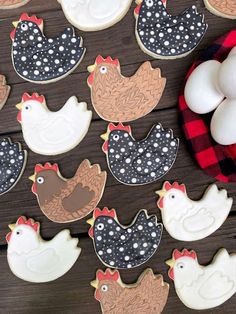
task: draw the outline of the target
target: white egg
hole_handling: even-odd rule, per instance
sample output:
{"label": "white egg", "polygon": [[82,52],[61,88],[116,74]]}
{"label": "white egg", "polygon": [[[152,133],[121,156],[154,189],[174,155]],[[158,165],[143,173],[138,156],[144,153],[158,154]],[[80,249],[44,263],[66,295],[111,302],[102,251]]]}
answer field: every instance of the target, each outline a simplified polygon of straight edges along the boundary
{"label": "white egg", "polygon": [[221,65],[221,63],[215,60],[211,60],[203,63],[198,66],[192,73],[188,79],[185,88],[184,93],[185,99],[190,109],[194,112],[200,114],[204,114],[210,112],[216,108],[221,103],[224,98],[224,96],[217,87],[217,74]]}
{"label": "white egg", "polygon": [[228,58],[236,54],[236,46],[234,47],[233,47],[228,55],[228,57],[226,58]]}
{"label": "white egg", "polygon": [[211,132],[212,136],[217,143],[224,145],[228,145],[235,144],[236,142],[236,98],[235,100],[225,99],[221,104],[215,111],[212,118],[211,123]]}
{"label": "white egg", "polygon": [[225,60],[222,64],[218,73],[218,84],[220,89],[225,96],[225,97],[230,98],[236,98],[236,53],[225,59]]}

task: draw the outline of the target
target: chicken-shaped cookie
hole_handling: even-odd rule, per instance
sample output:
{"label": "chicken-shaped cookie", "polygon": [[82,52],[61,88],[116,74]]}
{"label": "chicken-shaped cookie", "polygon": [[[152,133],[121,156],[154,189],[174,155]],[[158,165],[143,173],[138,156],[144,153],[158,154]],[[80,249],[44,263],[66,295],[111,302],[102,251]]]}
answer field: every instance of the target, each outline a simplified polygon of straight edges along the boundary
{"label": "chicken-shaped cookie", "polygon": [[62,276],[70,270],[80,255],[81,249],[77,247],[79,239],[71,238],[69,230],[64,230],[59,233],[50,241],[46,241],[42,239],[39,233],[40,224],[32,219],[27,219],[22,216],[17,220],[16,224],[9,225],[11,232],[7,234],[6,239],[8,243],[7,256],[8,261],[11,271],[19,278],[29,282],[39,283],[52,281]]}
{"label": "chicken-shaped cookie", "polygon": [[201,200],[197,201],[193,201],[187,196],[185,184],[180,185],[176,182],[172,184],[165,182],[163,186],[162,190],[156,192],[160,197],[157,204],[161,211],[163,223],[166,229],[173,238],[182,241],[196,241],[205,238],[217,230],[225,221],[232,207],[233,199],[227,197],[227,190],[219,190],[215,184],[209,186]]}
{"label": "chicken-shaped cookie", "polygon": [[173,137],[173,133],[171,129],[163,129],[160,123],[153,126],[146,138],[140,141],[136,141],[132,136],[131,130],[131,126],[125,126],[121,123],[116,126],[111,123],[108,126],[107,133],[101,136],[105,142],[103,145],[103,150],[107,157],[107,162],[110,170],[114,177],[120,182],[129,185],[142,185],[154,182],[166,174],[171,168],[175,161],[177,154],[179,144],[179,140]]}
{"label": "chicken-shaped cookie", "polygon": [[236,293],[236,254],[229,255],[226,249],[220,249],[214,257],[212,264],[204,267],[198,263],[197,254],[193,251],[189,251],[185,249],[181,252],[175,249],[173,252],[173,259],[166,262],[170,267],[169,276],[174,282],[177,295],[184,304],[191,309],[200,310],[208,309],[216,307],[224,303]]}
{"label": "chicken-shaped cookie", "polygon": [[163,310],[167,301],[169,290],[169,285],[163,281],[162,275],[155,275],[150,267],[143,272],[136,283],[129,285],[123,283],[118,270],[112,271],[108,268],[105,272],[98,270],[96,274],[96,279],[90,284],[96,289],[95,294],[95,298],[100,302],[102,311],[103,314],[132,314],[136,313],[141,314],[160,314]]}
{"label": "chicken-shaped cookie", "polygon": [[198,13],[195,5],[178,15],[173,16],[167,12],[166,7],[167,0],[137,0],[138,7],[135,10],[136,25],[135,30],[136,37],[139,45],[144,52],[153,57],[159,59],[173,59],[185,56],[193,51],[207,31],[207,25],[204,21],[204,15]]}
{"label": "chicken-shaped cookie", "polygon": [[58,165],[47,163],[44,166],[39,164],[35,166],[35,174],[29,178],[33,181],[32,191],[37,197],[39,205],[43,213],[51,220],[58,223],[65,223],[75,221],[81,219],[89,214],[97,205],[102,197],[106,181],[106,171],[101,172],[99,164],[91,165],[88,160],[84,160],[80,165],[74,177],[70,179],[66,179],[61,176]]}
{"label": "chicken-shaped cookie", "polygon": [[0,0],[0,9],[14,9],[22,6],[28,3],[31,0]]}
{"label": "chicken-shaped cookie", "polygon": [[9,138],[5,138],[0,140],[0,195],[1,195],[11,190],[17,183],[20,179],[24,171],[26,165],[27,159],[27,152],[21,149],[21,144],[17,142],[13,143]]}
{"label": "chicken-shaped cookie", "polygon": [[161,72],[159,68],[153,69],[150,62],[145,62],[132,77],[126,77],[122,76],[118,59],[113,60],[110,56],[105,59],[101,56],[98,56],[94,65],[88,67],[89,72],[91,73],[87,81],[91,91],[91,97],[94,108],[99,116],[106,121],[117,122],[126,122],[138,119],[146,115],[154,109],[158,103],[163,93],[167,79],[161,77]]}
{"label": "chicken-shaped cookie", "polygon": [[10,85],[9,87],[6,83],[6,79],[5,76],[1,75],[0,76],[0,111],[5,104],[8,98],[10,91]]}
{"label": "chicken-shaped cookie", "polygon": [[19,111],[16,119],[21,123],[24,140],[33,152],[44,155],[57,155],[71,150],[77,146],[84,138],[88,131],[92,117],[92,112],[87,110],[87,104],[84,102],[79,103],[75,96],[70,97],[62,109],[56,112],[53,112],[48,109],[44,96],[40,96],[36,92],[31,95],[24,93],[21,103],[17,104],[16,106]]}
{"label": "chicken-shaped cookie", "polygon": [[232,19],[236,19],[236,1],[234,0],[204,0],[205,5],[206,7],[211,13],[224,18]]}
{"label": "chicken-shaped cookie", "polygon": [[43,33],[43,20],[33,16],[29,17],[27,13],[23,13],[18,21],[13,23],[15,29],[11,32],[12,46],[12,57],[13,65],[17,74],[24,79],[31,82],[44,84],[54,82],[63,78],[68,75],[78,66],[82,59],[86,49],[82,47],[82,37],[75,36],[74,29],[70,27],[66,28],[60,35],[54,38],[47,38]]}
{"label": "chicken-shaped cookie", "polygon": [[108,210],[108,208],[104,208],[103,210],[96,208],[93,214],[93,218],[87,221],[92,226],[89,230],[89,236],[93,239],[95,251],[98,257],[105,266],[120,269],[127,269],[139,266],[149,260],[156,251],[161,240],[163,227],[161,223],[157,223],[157,218],[155,215],[149,216],[146,210],[142,210],[137,214],[132,223],[128,226],[121,225],[118,220],[114,209]]}
{"label": "chicken-shaped cookie", "polygon": [[57,0],[61,5],[65,15],[69,22],[76,27],[84,31],[96,31],[105,29],[115,24],[121,20],[126,14],[131,4],[132,0],[101,0],[103,1],[95,0]]}

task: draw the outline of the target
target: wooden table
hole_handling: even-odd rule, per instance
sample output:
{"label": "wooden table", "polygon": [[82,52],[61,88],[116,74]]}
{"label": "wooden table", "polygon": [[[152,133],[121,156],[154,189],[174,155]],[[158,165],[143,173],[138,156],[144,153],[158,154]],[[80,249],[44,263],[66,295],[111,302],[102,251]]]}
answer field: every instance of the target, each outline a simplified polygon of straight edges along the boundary
{"label": "wooden table", "polygon": [[[133,15],[134,3],[125,18],[112,28],[99,32],[85,33],[77,31],[83,38],[87,52],[81,65],[68,77],[56,83],[40,86],[23,81],[14,71],[11,61],[11,42],[9,35],[12,28],[11,22],[18,19],[22,11],[42,17],[45,22],[45,34],[53,37],[69,25],[59,5],[56,0],[32,0],[29,4],[18,10],[0,11],[0,73],[5,74],[12,89],[7,103],[0,113],[0,137],[10,136],[14,141],[20,141],[29,152],[28,163],[23,177],[14,189],[0,198],[0,314],[15,313],[33,314],[42,313],[89,314],[101,312],[99,303],[93,298],[94,290],[89,284],[94,278],[96,270],[105,268],[100,262],[95,254],[92,242],[87,233],[88,227],[85,220],[64,225],[51,222],[44,216],[38,206],[36,198],[31,192],[31,182],[27,179],[34,171],[35,163],[50,161],[59,163],[63,175],[67,177],[73,176],[80,162],[85,158],[89,158],[92,163],[98,163],[108,171],[108,180],[104,195],[99,207],[107,206],[116,208],[120,221],[125,224],[129,224],[139,209],[146,208],[151,213],[155,213],[160,221],[160,213],[156,206],[157,198],[153,191],[160,189],[164,180],[177,180],[186,184],[190,197],[196,199],[200,197],[207,186],[215,181],[203,173],[189,154],[182,132],[178,124],[177,98],[185,74],[195,57],[217,37],[232,29],[235,25],[235,21],[219,18],[209,13],[204,7],[202,0],[169,1],[169,12],[177,14],[195,2],[200,11],[205,13],[209,28],[205,38],[194,52],[185,58],[169,61],[154,60],[142,52],[136,42],[134,34],[134,19]],[[90,92],[86,82],[88,74],[86,67],[93,63],[98,54],[119,58],[124,76],[132,75],[145,60],[151,60],[153,66],[161,68],[163,76],[167,77],[167,84],[163,97],[155,110],[147,116],[132,123],[133,135],[137,138],[142,138],[154,123],[160,122],[166,127],[174,129],[174,134],[180,138],[180,148],[176,163],[164,179],[149,185],[137,187],[131,187],[120,184],[113,177],[108,170],[104,154],[101,149],[102,141],[99,136],[106,130],[107,123],[99,118],[93,110],[93,120],[87,136],[78,147],[66,154],[50,158],[32,153],[27,147],[23,139],[20,125],[16,119],[17,111],[15,106],[21,99],[23,92],[37,92],[45,95],[50,109],[58,111],[70,96],[75,95],[82,101],[86,101],[91,110]],[[6,255],[7,245],[5,239],[9,223],[14,223],[21,214],[41,222],[41,234],[46,240],[50,239],[62,229],[69,228],[75,237],[79,237],[82,253],[75,265],[64,277],[47,284],[30,284],[19,279],[12,274],[8,266]],[[164,313],[195,313],[183,305],[175,293],[173,284],[167,275],[168,266],[163,262],[171,257],[172,250],[176,248],[181,249],[185,247],[197,251],[200,263],[208,263],[219,248],[224,247],[231,252],[236,251],[236,204],[233,208],[227,220],[219,230],[209,237],[201,241],[190,243],[179,242],[171,238],[165,230],[160,247],[155,255],[144,265],[136,269],[120,272],[125,283],[133,283],[145,268],[152,267],[155,272],[163,274],[166,281],[170,283],[170,294]],[[200,313],[235,313],[236,295],[219,308]],[[227,184],[218,183],[218,187],[225,187],[236,203],[236,193],[235,184]]]}

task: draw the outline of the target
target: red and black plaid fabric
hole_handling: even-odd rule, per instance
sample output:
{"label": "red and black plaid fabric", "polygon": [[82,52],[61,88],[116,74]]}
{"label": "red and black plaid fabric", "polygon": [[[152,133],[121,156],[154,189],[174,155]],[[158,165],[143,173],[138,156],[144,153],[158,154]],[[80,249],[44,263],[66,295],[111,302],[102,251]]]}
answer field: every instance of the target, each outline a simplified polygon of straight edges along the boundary
{"label": "red and black plaid fabric", "polygon": [[232,30],[224,36],[215,41],[212,46],[206,49],[199,59],[192,66],[187,74],[183,88],[179,97],[180,121],[186,138],[191,151],[201,168],[209,175],[220,181],[227,182],[236,182],[236,144],[227,146],[220,145],[215,142],[211,136],[210,129],[210,122],[213,113],[202,115],[196,114],[189,109],[184,97],[184,89],[187,79],[196,67],[203,62],[214,59],[222,62],[227,56],[230,51],[236,44],[236,30]]}

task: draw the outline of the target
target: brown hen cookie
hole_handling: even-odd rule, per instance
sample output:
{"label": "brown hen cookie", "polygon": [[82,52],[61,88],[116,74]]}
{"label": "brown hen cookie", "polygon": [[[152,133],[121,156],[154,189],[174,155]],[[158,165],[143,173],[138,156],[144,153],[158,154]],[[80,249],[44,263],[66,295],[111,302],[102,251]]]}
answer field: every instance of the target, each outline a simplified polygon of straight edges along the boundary
{"label": "brown hen cookie", "polygon": [[236,0],[204,0],[205,5],[208,10],[212,13],[223,18],[236,19]]}
{"label": "brown hen cookie", "polygon": [[6,85],[6,80],[5,76],[1,75],[0,76],[0,111],[5,104],[8,98],[10,91],[10,86]]}
{"label": "brown hen cookie", "polygon": [[12,9],[20,7],[28,3],[31,0],[0,0],[0,9]]}
{"label": "brown hen cookie", "polygon": [[104,272],[100,270],[97,271],[96,278],[91,284],[96,290],[95,293],[95,298],[100,302],[103,314],[131,314],[135,313],[144,314],[160,314],[163,310],[167,301],[169,290],[169,285],[163,281],[162,275],[154,275],[152,269],[148,268],[141,275],[136,283],[129,285],[124,284],[120,278],[118,270],[112,271],[108,269]]}

